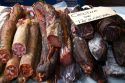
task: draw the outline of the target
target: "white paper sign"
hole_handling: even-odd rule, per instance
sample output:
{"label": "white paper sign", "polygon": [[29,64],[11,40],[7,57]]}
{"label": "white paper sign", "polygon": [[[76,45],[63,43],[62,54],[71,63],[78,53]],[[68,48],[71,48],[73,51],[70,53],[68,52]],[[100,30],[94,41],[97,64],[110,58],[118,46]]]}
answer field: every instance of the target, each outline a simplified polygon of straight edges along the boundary
{"label": "white paper sign", "polygon": [[94,7],[94,8],[82,11],[73,13],[70,13],[69,15],[73,22],[77,25],[89,22],[100,19],[111,16],[116,15],[116,12],[114,11],[109,7]]}

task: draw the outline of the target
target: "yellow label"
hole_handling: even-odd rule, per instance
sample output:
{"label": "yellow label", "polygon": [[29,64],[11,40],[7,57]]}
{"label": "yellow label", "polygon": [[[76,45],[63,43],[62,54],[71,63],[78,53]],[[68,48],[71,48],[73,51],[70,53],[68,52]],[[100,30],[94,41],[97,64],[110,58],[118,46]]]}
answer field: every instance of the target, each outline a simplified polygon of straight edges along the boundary
{"label": "yellow label", "polygon": [[94,8],[86,10],[73,13],[68,14],[73,22],[77,25],[89,22],[100,19],[111,16],[116,15],[116,12],[114,11],[109,7],[94,7]]}

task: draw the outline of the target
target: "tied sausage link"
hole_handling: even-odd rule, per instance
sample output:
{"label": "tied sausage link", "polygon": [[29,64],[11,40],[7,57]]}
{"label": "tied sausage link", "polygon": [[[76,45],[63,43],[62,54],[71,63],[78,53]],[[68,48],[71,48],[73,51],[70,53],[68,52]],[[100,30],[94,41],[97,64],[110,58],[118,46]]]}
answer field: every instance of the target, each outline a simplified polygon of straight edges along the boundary
{"label": "tied sausage link", "polygon": [[23,10],[19,4],[18,4],[14,5],[14,6],[10,14],[10,15],[9,19],[5,22],[1,31],[1,35],[0,50],[0,61],[3,63],[7,63],[7,62],[11,56],[10,50],[11,52],[11,46],[12,42],[16,29],[16,24],[19,18],[21,18],[22,14],[23,14]]}

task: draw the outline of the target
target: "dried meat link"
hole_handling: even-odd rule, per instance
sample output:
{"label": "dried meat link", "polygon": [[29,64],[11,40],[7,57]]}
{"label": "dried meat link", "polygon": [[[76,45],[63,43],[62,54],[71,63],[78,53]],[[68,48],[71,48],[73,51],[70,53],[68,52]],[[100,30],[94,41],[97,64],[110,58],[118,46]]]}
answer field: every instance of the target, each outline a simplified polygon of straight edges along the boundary
{"label": "dried meat link", "polygon": [[121,33],[121,28],[117,22],[115,22],[117,21],[111,18],[104,18],[106,19],[102,19],[97,25],[99,31],[105,40],[110,41],[114,41],[118,39],[120,37]]}
{"label": "dried meat link", "polygon": [[33,74],[33,70],[31,66],[28,64],[22,64],[20,67],[21,76],[22,74],[24,77],[28,77],[32,75]]}
{"label": "dried meat link", "polygon": [[[60,23],[59,23],[57,18],[56,17],[56,12],[54,8],[50,5],[44,3],[38,2],[35,4],[34,5],[34,9],[37,16],[37,18],[39,21],[40,26],[42,27],[42,31],[40,32],[44,33],[42,32],[46,33],[48,41],[47,39],[47,41],[52,45],[56,47],[61,47],[60,41],[59,40],[57,32],[58,34],[58,28],[60,27]],[[42,18],[40,17],[42,14]]]}
{"label": "dried meat link", "polygon": [[17,68],[12,65],[8,65],[10,66],[6,67],[4,74],[6,76],[8,80],[11,80],[17,77],[18,75],[17,70],[18,72]]}
{"label": "dried meat link", "polygon": [[20,5],[15,5],[12,10],[10,14],[10,16],[6,22],[5,22],[1,31],[1,35],[0,50],[0,61],[4,62],[2,63],[7,63],[7,62],[11,56],[10,53],[12,41],[16,30],[16,24],[18,20],[21,16],[23,12],[23,10]]}
{"label": "dried meat link", "polygon": [[13,53],[19,57],[22,57],[22,55],[26,54],[26,49],[28,34],[30,22],[30,19],[21,20],[23,19],[21,19],[17,24],[17,30],[15,34],[12,46],[12,49]]}
{"label": "dried meat link", "polygon": [[118,65],[123,66],[125,66],[125,59],[124,61],[125,55],[124,51],[125,47],[125,35],[124,35],[120,37],[120,39],[114,42],[113,41],[112,47],[113,45],[113,51],[115,59],[118,64]]}
{"label": "dried meat link", "polygon": [[6,51],[8,50],[3,49],[1,50],[0,51],[0,59],[2,63],[6,63],[9,59],[10,58],[9,55],[10,57],[10,52]]}
{"label": "dried meat link", "polygon": [[83,34],[83,38],[88,39],[94,38],[93,37],[94,30],[93,27],[90,23],[86,23],[83,27],[84,29]]}
{"label": "dried meat link", "polygon": [[33,68],[35,60],[34,59],[36,54],[38,43],[37,45],[38,41],[38,34],[39,36],[38,30],[39,26],[38,28],[38,23],[37,22],[33,22],[30,28],[29,35],[29,41],[27,47],[27,54],[23,56],[22,57],[20,63],[20,72],[22,75],[22,76],[26,77],[30,77],[33,73]]}
{"label": "dried meat link", "polygon": [[13,56],[7,63],[4,71],[4,75],[6,76],[8,80],[12,80],[18,76],[18,73],[19,61],[18,57]]}
{"label": "dried meat link", "polygon": [[57,62],[57,61],[59,57],[59,50],[61,49],[53,48],[55,49],[53,55],[50,60],[49,60],[43,64],[41,63],[40,62],[38,66],[37,67],[37,72],[36,77],[37,81],[45,81],[46,80],[53,75]]}
{"label": "dried meat link", "polygon": [[93,63],[93,58],[89,52],[89,49],[85,40],[78,37],[75,37],[73,40],[74,48],[73,52],[74,50],[74,57],[77,63],[80,64],[81,67],[86,74],[91,74],[93,71],[94,61]]}

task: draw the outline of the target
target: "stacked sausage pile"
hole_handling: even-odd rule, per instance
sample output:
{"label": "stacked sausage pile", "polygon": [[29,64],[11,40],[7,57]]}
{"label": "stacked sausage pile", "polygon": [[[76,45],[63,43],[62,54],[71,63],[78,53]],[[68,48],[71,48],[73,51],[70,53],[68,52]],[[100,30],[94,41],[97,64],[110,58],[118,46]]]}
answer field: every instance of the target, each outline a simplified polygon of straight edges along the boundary
{"label": "stacked sausage pile", "polygon": [[[18,4],[14,5],[11,10],[7,10],[6,19],[3,20],[3,24],[0,28],[0,75],[1,73],[0,79],[0,83],[11,83],[12,80],[17,79],[17,83],[26,83],[29,78],[39,82],[45,81],[49,81],[51,83],[57,83],[59,79],[63,79],[65,83],[72,83],[78,80],[81,76],[81,74],[87,75],[89,76],[99,83],[103,83],[107,82],[107,76],[121,77],[125,77],[125,58],[124,60],[125,55],[124,51],[125,47],[125,32],[124,27],[125,29],[125,23],[123,19],[117,15],[92,22],[83,24],[77,26],[72,22],[68,16],[68,13],[80,11],[84,10],[77,6],[70,12],[68,9],[56,11],[51,5],[41,2],[37,2],[32,6],[33,10],[34,16],[32,16],[30,11],[28,11],[22,6]],[[6,11],[1,11],[4,12]]]}

